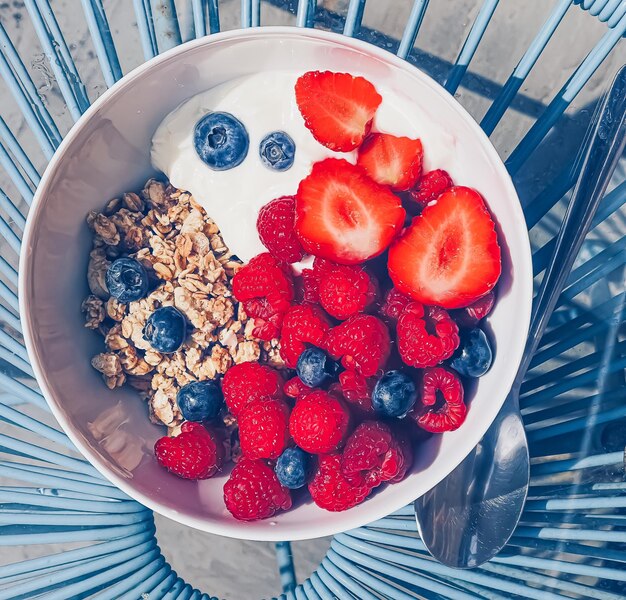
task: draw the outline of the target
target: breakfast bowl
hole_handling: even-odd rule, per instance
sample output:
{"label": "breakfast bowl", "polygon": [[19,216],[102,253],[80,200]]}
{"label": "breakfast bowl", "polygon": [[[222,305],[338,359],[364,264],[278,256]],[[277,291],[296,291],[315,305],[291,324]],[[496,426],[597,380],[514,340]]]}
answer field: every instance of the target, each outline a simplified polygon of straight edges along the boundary
{"label": "breakfast bowl", "polygon": [[[181,523],[215,534],[242,539],[279,541],[314,538],[349,530],[388,515],[434,487],[452,471],[480,440],[500,410],[516,374],[526,340],[532,297],[532,271],[527,231],[517,195],[505,167],[490,142],[468,113],[438,84],[410,64],[372,45],[327,32],[281,27],[266,27],[218,34],[184,44],[157,57],[133,71],[95,101],[66,136],[44,174],[30,210],[20,257],[20,309],[27,349],[41,390],[54,414],[75,445],[103,475],[131,497],[159,513]],[[476,382],[467,397],[469,407],[466,420],[458,429],[420,442],[411,471],[401,482],[378,489],[364,502],[343,512],[329,512],[315,505],[309,497],[295,500],[292,508],[265,520],[246,522],[235,520],[226,509],[222,494],[229,468],[209,479],[191,482],[168,473],[155,461],[154,446],[165,430],[149,421],[146,406],[132,388],[107,389],[90,359],[102,350],[102,338],[84,327],[80,303],[89,293],[86,275],[92,238],[85,217],[127,191],[140,189],[148,178],[161,176],[151,157],[153,135],[166,116],[187,99],[227,83],[237,97],[236,79],[254,77],[259,86],[275,72],[301,73],[315,71],[346,72],[366,78],[395,101],[379,126],[392,128],[406,118],[406,135],[420,136],[426,149],[425,168],[445,168],[458,183],[481,191],[495,223],[501,249],[502,273],[497,286],[497,301],[484,326],[496,354],[490,370]],[[245,164],[259,158],[252,152],[242,164],[244,176],[224,182],[224,188],[240,193],[243,203],[215,194],[215,201],[237,205],[219,225],[234,253],[246,261],[257,243],[250,245],[259,206],[279,195],[297,191],[285,189],[268,179],[257,180],[258,167]],[[296,119],[299,115],[272,114],[273,105],[282,102],[278,89],[275,102],[258,103],[253,112],[268,128],[284,127],[285,118]],[[253,90],[245,95],[249,104],[257,102]],[[158,142],[177,138],[173,129]],[[171,176],[173,185],[184,187]]]}

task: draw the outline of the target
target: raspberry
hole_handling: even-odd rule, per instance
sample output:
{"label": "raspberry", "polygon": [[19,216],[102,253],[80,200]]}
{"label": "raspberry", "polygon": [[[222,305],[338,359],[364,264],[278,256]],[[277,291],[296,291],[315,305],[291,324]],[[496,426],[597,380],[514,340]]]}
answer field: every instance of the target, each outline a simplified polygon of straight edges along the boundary
{"label": "raspberry", "polygon": [[348,439],[341,458],[341,470],[347,481],[354,485],[366,485],[372,489],[384,482],[394,483],[401,481],[412,464],[413,458],[412,448],[407,436],[399,430],[394,431],[384,423],[376,421],[366,421],[359,425]]}
{"label": "raspberry", "polygon": [[337,454],[319,456],[318,468],[308,486],[311,497],[318,506],[329,511],[343,511],[351,508],[362,502],[369,494],[372,488],[366,485],[354,485],[347,481],[341,471],[341,457]]}
{"label": "raspberry", "polygon": [[254,327],[252,331],[252,335],[259,339],[267,341],[277,338],[280,334],[284,313],[282,312],[276,312],[270,304],[267,298],[253,298],[242,302],[246,314],[254,319]]}
{"label": "raspberry", "polygon": [[355,371],[350,370],[346,370],[339,375],[339,379],[342,393],[346,401],[361,411],[370,415],[374,414],[371,397],[374,386],[376,382],[376,378],[366,378]]}
{"label": "raspberry", "polygon": [[300,396],[309,392],[313,389],[302,382],[298,376],[294,376],[286,382],[283,388],[284,394],[289,397],[295,399],[299,398]]}
{"label": "raspberry", "polygon": [[383,319],[394,322],[397,321],[405,307],[412,301],[409,297],[401,293],[394,287],[389,290],[386,294],[382,305],[379,310],[379,313]]}
{"label": "raspberry", "polygon": [[465,308],[452,311],[451,315],[460,327],[466,328],[470,329],[476,327],[477,324],[491,312],[495,301],[495,295],[492,290]]}
{"label": "raspberry", "polygon": [[336,397],[322,390],[315,390],[298,399],[292,411],[289,422],[289,431],[296,444],[307,452],[314,454],[324,454],[332,452],[338,449],[345,439],[350,425],[350,414],[344,403]]}
{"label": "raspberry", "polygon": [[223,486],[224,500],[227,508],[236,519],[247,521],[271,517],[280,510],[288,510],[292,504],[289,490],[280,484],[273,469],[264,460],[252,460],[244,458],[235,465],[229,479]]}
{"label": "raspberry", "polygon": [[445,310],[434,306],[425,307],[417,302],[411,302],[403,311],[398,321],[397,328],[397,340],[398,348],[401,358],[407,365],[420,368],[434,366],[451,356],[459,345],[460,341],[458,327]]}
{"label": "raspberry", "polygon": [[271,201],[260,209],[257,220],[257,230],[262,243],[275,258],[286,263],[296,263],[304,257],[304,251],[294,231],[295,209],[295,196],[284,196]]}
{"label": "raspberry", "polygon": [[[243,303],[246,313],[251,317],[255,318],[255,325],[258,332],[264,335],[263,339],[271,339],[278,336],[278,332],[271,328],[265,329],[265,322],[269,322],[274,328],[279,329],[282,316],[289,308],[294,297],[293,282],[290,274],[268,253],[262,253],[253,258],[235,274],[232,280],[233,294],[238,301]],[[266,337],[273,333],[272,337]]]}
{"label": "raspberry", "polygon": [[445,170],[437,169],[428,172],[422,175],[413,189],[408,192],[408,197],[422,208],[430,202],[438,197],[447,189],[453,186],[453,182],[450,176]]}
{"label": "raspberry", "polygon": [[242,452],[247,458],[254,459],[260,458],[275,459],[281,454],[288,444],[290,438],[288,429],[289,415],[289,409],[283,401],[272,398],[257,398],[248,403],[241,411],[238,418],[240,444]]}
{"label": "raspberry", "polygon": [[[457,429],[465,420],[467,408],[463,401],[464,394],[462,385],[455,373],[442,367],[424,369],[422,378],[420,398],[422,403],[418,402],[409,414],[416,421],[419,426],[429,432],[438,433]],[[443,403],[438,400],[443,397]]]}
{"label": "raspberry", "polygon": [[262,365],[256,362],[245,362],[233,366],[227,370],[222,381],[222,390],[227,407],[231,414],[236,417],[247,404],[256,399],[271,398],[282,398],[283,379],[278,371],[266,365]]}
{"label": "raspberry", "polygon": [[294,305],[285,315],[282,328],[280,353],[287,366],[292,369],[296,368],[297,362],[300,355],[306,348],[306,343],[319,347],[323,347],[326,335],[330,328],[328,321],[324,314],[319,307],[312,305]]}
{"label": "raspberry", "polygon": [[326,341],[326,349],[336,361],[340,358],[344,368],[357,371],[365,377],[374,376],[382,370],[389,356],[390,350],[390,339],[387,327],[380,319],[371,315],[359,314],[352,317],[329,331]]}
{"label": "raspberry", "polygon": [[330,315],[340,320],[344,320],[353,315],[361,312],[376,300],[378,287],[376,281],[361,267],[334,264],[330,262],[319,279],[319,299],[322,306]]}
{"label": "raspberry", "polygon": [[182,478],[195,480],[209,478],[219,471],[224,459],[224,446],[215,432],[209,431],[200,423],[187,421],[182,425],[180,434],[175,437],[163,437],[157,440],[154,449],[158,463],[172,473]]}
{"label": "raspberry", "polygon": [[317,273],[312,269],[303,269],[301,273],[300,280],[302,291],[302,302],[319,303],[319,278]]}

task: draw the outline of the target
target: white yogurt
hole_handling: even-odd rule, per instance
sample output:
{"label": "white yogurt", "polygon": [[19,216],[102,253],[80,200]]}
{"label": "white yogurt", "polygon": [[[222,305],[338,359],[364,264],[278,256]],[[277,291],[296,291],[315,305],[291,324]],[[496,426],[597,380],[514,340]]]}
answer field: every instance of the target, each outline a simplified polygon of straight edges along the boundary
{"label": "white yogurt", "polygon": [[[264,250],[256,231],[256,220],[259,209],[269,201],[280,196],[296,194],[299,182],[310,173],[312,164],[327,157],[342,157],[355,163],[356,153],[339,153],[331,151],[317,142],[306,127],[296,104],[294,86],[301,73],[278,71],[247,76],[225,83],[189,99],[169,114],[159,126],[153,137],[151,156],[154,167],[162,171],[175,187],[189,191],[217,224],[229,249],[245,262]],[[454,137],[435,127],[410,99],[392,92],[373,81],[383,100],[374,120],[373,130],[399,135],[421,138],[425,152],[425,169],[446,168],[454,174]],[[229,112],[242,122],[248,131],[250,143],[248,155],[240,166],[224,171],[211,170],[198,156],[193,146],[193,134],[196,122],[211,110]],[[270,169],[263,164],[259,156],[259,143],[269,132],[277,130],[285,131],[293,138],[296,148],[294,163],[290,169],[281,172]]]}

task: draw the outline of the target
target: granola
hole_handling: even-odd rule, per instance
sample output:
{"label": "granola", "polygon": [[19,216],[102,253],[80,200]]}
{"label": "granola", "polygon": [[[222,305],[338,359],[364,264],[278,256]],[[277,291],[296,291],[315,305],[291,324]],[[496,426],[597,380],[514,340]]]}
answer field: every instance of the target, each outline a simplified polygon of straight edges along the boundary
{"label": "granola", "polygon": [[[91,365],[101,373],[107,386],[112,389],[128,383],[146,400],[151,421],[167,426],[170,436],[178,432],[183,419],[176,402],[177,391],[188,382],[219,378],[232,364],[260,360],[277,367],[283,367],[278,340],[261,342],[252,335],[254,324],[232,295],[230,281],[242,264],[226,247],[217,226],[190,194],[151,178],[140,193],[129,192],[107,202],[101,213],[93,212],[87,216],[87,223],[94,235],[87,276],[90,294],[82,303],[81,309],[85,315],[85,326],[103,335],[105,351],[93,357]],[[191,327],[187,339],[180,350],[172,354],[162,354],[151,348],[143,336],[143,328],[149,315],[160,306],[174,306],[185,314]],[[113,260],[121,256],[132,257],[144,265],[154,282],[151,293],[140,300],[123,305],[109,294],[105,279],[106,271]]]}

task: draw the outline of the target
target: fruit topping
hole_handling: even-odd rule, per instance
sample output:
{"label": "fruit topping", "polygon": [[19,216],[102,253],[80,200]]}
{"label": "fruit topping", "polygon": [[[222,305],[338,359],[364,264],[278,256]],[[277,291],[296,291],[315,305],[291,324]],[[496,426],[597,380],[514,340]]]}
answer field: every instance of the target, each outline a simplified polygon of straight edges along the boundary
{"label": "fruit topping", "polygon": [[271,367],[254,362],[245,362],[234,365],[227,370],[222,381],[222,390],[227,407],[231,414],[236,417],[250,402],[257,399],[276,398],[281,398],[284,381],[279,372]]}
{"label": "fruit topping", "polygon": [[329,158],[314,164],[311,173],[300,182],[296,198],[296,232],[305,250],[311,254],[343,264],[357,264],[381,254],[389,245],[404,225],[405,213],[400,201],[388,188],[373,181],[359,168],[342,159]]}
{"label": "fruit topping", "polygon": [[302,487],[306,484],[309,473],[311,456],[298,447],[288,448],[279,456],[275,466],[275,472],[280,483],[284,486],[290,489],[298,489]]}
{"label": "fruit topping", "polygon": [[390,249],[388,263],[389,273],[396,287],[403,293],[425,304],[438,305],[448,309],[466,307],[495,287],[501,272],[500,250],[494,223],[480,195],[474,190],[464,187],[453,187],[444,192],[436,201],[427,205]]}
{"label": "fruit topping", "polygon": [[347,402],[355,407],[362,413],[372,415],[374,411],[372,404],[372,395],[376,380],[375,378],[367,378],[355,371],[349,370],[345,370],[339,376],[341,393]]}
{"label": "fruit topping", "polygon": [[442,367],[424,369],[420,391],[420,400],[410,414],[421,428],[433,433],[439,433],[457,429],[464,422],[466,415],[466,406],[463,401],[463,387],[457,375],[453,372]]}
{"label": "fruit topping", "polygon": [[206,380],[204,381],[194,381],[183,386],[178,392],[176,398],[178,406],[184,418],[189,421],[207,421],[214,420],[218,415],[224,404],[224,399],[219,386],[213,381]]}
{"label": "fruit topping", "polygon": [[347,152],[353,150],[359,146],[369,131],[376,111],[382,100],[374,86],[364,78],[345,73],[310,71],[298,78],[295,87],[296,102],[306,125],[316,140],[326,147],[339,152]]}
{"label": "fruit topping", "polygon": [[285,395],[290,398],[296,399],[312,390],[310,386],[305,385],[302,381],[298,376],[294,376],[285,383],[283,389]]}
{"label": "fruit topping", "polygon": [[373,315],[357,314],[330,330],[326,340],[326,349],[335,360],[341,359],[341,363],[345,369],[355,370],[365,377],[372,377],[383,369],[390,352],[390,341],[389,332],[385,324],[379,319]]}
{"label": "fruit topping", "polygon": [[459,345],[458,327],[445,310],[433,306],[425,307],[417,302],[412,302],[405,307],[397,322],[397,343],[399,352],[402,359],[407,365],[420,368],[433,366],[450,357]]}
{"label": "fruit topping", "polygon": [[293,165],[296,149],[293,139],[285,131],[273,131],[265,136],[262,140],[259,147],[259,153],[262,163],[269,168],[278,171],[283,171],[287,170]]}
{"label": "fruit topping", "polygon": [[247,130],[241,122],[231,114],[226,112],[211,112],[200,119],[195,126],[193,138],[194,147],[200,159],[212,169],[218,171],[230,169],[240,165],[247,156],[249,145],[249,138]]}
{"label": "fruit topping", "polygon": [[257,220],[257,230],[262,243],[277,260],[287,263],[293,263],[302,259],[304,252],[294,230],[295,212],[295,196],[283,196],[269,202],[260,209]]}
{"label": "fruit topping", "polygon": [[185,315],[175,307],[171,306],[165,306],[155,310],[147,319],[143,329],[143,337],[151,346],[156,351],[167,354],[177,351],[182,345],[186,337],[186,332],[187,328]]}
{"label": "fruit topping", "polygon": [[408,198],[415,203],[421,208],[425,207],[428,203],[438,198],[444,191],[453,186],[453,182],[446,170],[436,169],[423,174],[419,179],[415,187],[408,192]]}
{"label": "fruit topping", "polygon": [[450,361],[450,366],[463,376],[476,378],[485,375],[491,366],[493,358],[493,353],[488,339],[485,333],[479,327],[462,333],[460,345]]}
{"label": "fruit topping", "polygon": [[286,314],[283,321],[280,350],[281,356],[289,368],[296,368],[298,359],[308,344],[318,347],[323,347],[326,336],[330,328],[327,318],[319,307],[312,305],[293,305]]}
{"label": "fruit topping", "polygon": [[378,286],[376,280],[361,267],[335,264],[324,260],[325,265],[319,280],[318,291],[319,301],[322,307],[332,316],[340,320],[344,320],[362,311],[376,301],[378,293]]}
{"label": "fruit topping", "polygon": [[344,443],[350,424],[350,414],[344,403],[337,397],[322,390],[314,390],[298,399],[292,411],[289,422],[289,431],[295,443],[305,451],[314,454],[326,454],[336,450]]}
{"label": "fruit topping", "polygon": [[326,352],[317,347],[309,347],[302,352],[297,361],[296,371],[302,383],[309,387],[320,387],[325,383],[335,378],[340,368],[336,362],[329,358]]}
{"label": "fruit topping", "polygon": [[180,435],[173,437],[163,437],[157,440],[154,449],[156,458],[159,464],[178,477],[195,480],[211,478],[221,468],[224,457],[224,448],[222,442],[215,433],[206,429],[202,424],[188,421],[182,424]]}
{"label": "fruit topping", "polygon": [[288,429],[289,409],[283,401],[275,398],[257,398],[247,403],[238,415],[239,437],[242,452],[247,458],[254,459],[260,458],[277,459],[286,447],[290,438]]}
{"label": "fruit topping", "polygon": [[286,510],[290,508],[292,503],[289,490],[280,483],[273,469],[264,460],[254,460],[243,458],[234,467],[229,479],[224,486],[224,500],[227,508],[236,519],[248,521],[271,517],[281,510]]}
{"label": "fruit topping", "polygon": [[384,185],[388,185],[395,191],[402,191],[407,190],[414,186],[420,176],[422,168],[423,151],[421,141],[417,139],[413,139],[406,137],[399,137],[384,133],[372,133],[367,138],[359,149],[357,165],[363,168],[368,175],[376,182]]}
{"label": "fruit topping", "polygon": [[492,290],[465,308],[456,310],[451,313],[456,322],[460,327],[470,329],[474,327],[491,312],[495,301],[495,295]]}
{"label": "fruit topping", "polygon": [[384,417],[402,417],[408,413],[415,404],[417,397],[417,388],[413,380],[406,374],[400,371],[388,371],[381,379],[377,381],[372,393],[372,405],[375,412]]}
{"label": "fruit topping", "polygon": [[139,300],[147,295],[149,286],[149,278],[146,270],[141,263],[134,259],[128,258],[117,258],[109,267],[106,272],[105,279],[106,285],[110,294],[122,304],[126,304],[130,302]]}
{"label": "fruit topping", "polygon": [[412,301],[409,297],[401,293],[395,288],[391,288],[386,294],[382,305],[379,311],[383,319],[393,322],[397,321],[405,307]]}

